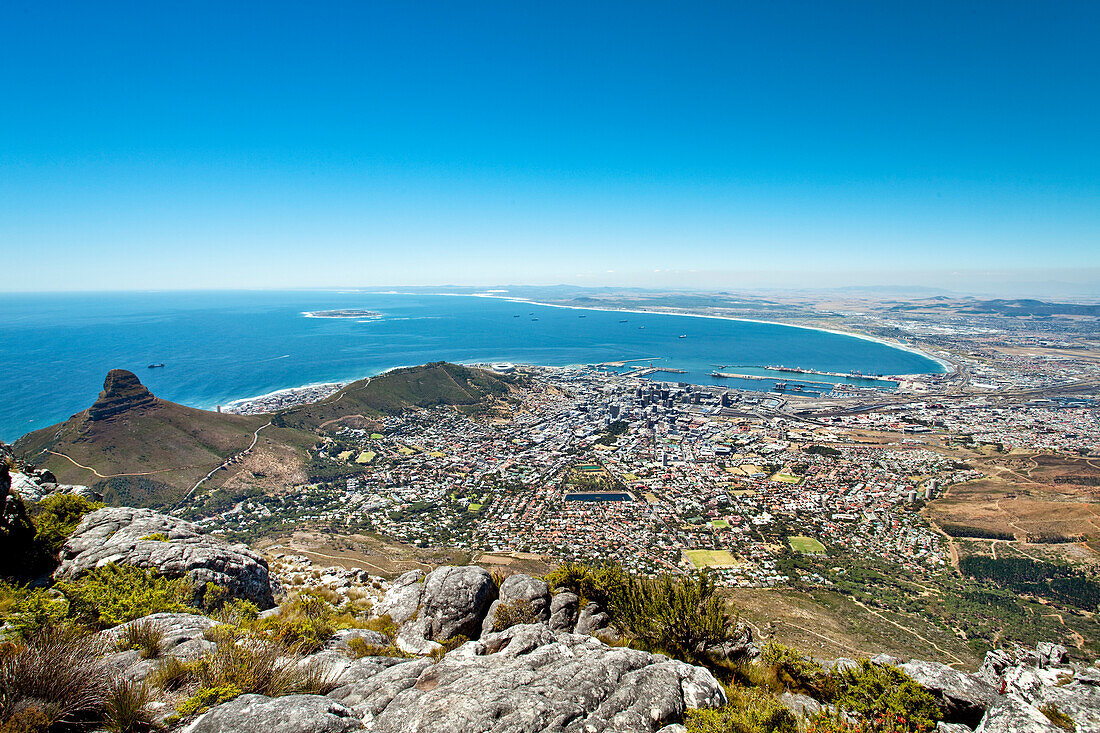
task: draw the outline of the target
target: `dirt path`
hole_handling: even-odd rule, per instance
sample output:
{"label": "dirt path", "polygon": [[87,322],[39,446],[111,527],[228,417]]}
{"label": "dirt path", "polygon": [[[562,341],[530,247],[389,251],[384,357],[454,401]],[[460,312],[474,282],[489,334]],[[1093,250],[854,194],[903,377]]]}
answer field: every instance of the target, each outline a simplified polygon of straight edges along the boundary
{"label": "dirt path", "polygon": [[924,637],[912,630],[888,618],[861,602],[853,596],[848,596],[849,599],[865,610],[892,625],[929,645],[946,656],[954,659],[956,664],[962,664],[966,666],[967,662],[963,660],[953,653],[944,649],[934,642]]}
{"label": "dirt path", "polygon": [[48,453],[64,458],[72,463],[79,468],[86,470],[92,473],[96,476],[103,479],[118,477],[142,476],[151,475],[192,468],[195,466],[188,466],[177,468],[160,469],[152,471],[132,473],[121,473],[105,475],[100,473],[95,469],[89,466],[84,465],[76,461],[66,454],[46,449]]}

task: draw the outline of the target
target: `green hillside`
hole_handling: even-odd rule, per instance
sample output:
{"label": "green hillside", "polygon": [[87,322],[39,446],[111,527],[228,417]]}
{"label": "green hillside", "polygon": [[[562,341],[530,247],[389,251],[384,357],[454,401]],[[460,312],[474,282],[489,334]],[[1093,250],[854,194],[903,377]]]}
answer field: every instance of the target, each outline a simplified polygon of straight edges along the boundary
{"label": "green hillside", "polygon": [[478,369],[442,362],[436,362],[421,366],[397,369],[380,376],[352,383],[327,399],[317,403],[293,408],[279,415],[276,424],[294,428],[314,430],[326,425],[354,418],[371,419],[417,407],[422,408],[449,405],[470,409],[486,405],[508,393],[509,378]]}

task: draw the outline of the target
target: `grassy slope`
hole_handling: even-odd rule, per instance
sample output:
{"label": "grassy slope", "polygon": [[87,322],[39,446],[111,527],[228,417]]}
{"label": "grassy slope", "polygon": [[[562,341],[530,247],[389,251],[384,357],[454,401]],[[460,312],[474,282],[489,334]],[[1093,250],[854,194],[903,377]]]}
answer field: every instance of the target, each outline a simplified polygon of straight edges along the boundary
{"label": "grassy slope", "polygon": [[[167,500],[173,489],[185,490],[230,455],[248,447],[252,440],[253,432],[267,421],[267,417],[226,415],[190,408],[160,400],[156,407],[131,411],[103,421],[89,421],[83,412],[61,424],[31,433],[17,441],[15,448],[33,463],[51,469],[61,482],[91,485],[110,477],[115,485],[129,484],[135,493],[125,491],[117,498],[144,504],[150,491],[163,492]],[[73,461],[95,470],[79,468]],[[64,454],[68,459],[47,451]]]}

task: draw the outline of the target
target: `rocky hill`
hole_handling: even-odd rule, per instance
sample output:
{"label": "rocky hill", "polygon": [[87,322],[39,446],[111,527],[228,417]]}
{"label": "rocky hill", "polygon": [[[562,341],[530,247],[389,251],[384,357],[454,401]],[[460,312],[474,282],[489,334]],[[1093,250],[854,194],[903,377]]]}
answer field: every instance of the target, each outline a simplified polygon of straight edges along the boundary
{"label": "rocky hill", "polygon": [[64,422],[25,435],[14,444],[15,455],[52,473],[57,483],[91,486],[110,504],[158,507],[175,505],[202,478],[219,468],[215,479],[223,484],[246,469],[241,460],[247,456],[273,476],[284,476],[290,484],[303,464],[304,450],[315,442],[317,428],[338,423],[369,423],[379,416],[409,409],[447,405],[469,410],[483,409],[508,392],[507,381],[489,372],[441,362],[393,371],[381,376],[352,383],[326,400],[271,415],[232,415],[195,409],[156,398],[131,371],[111,370],[106,377],[103,390],[91,407]]}

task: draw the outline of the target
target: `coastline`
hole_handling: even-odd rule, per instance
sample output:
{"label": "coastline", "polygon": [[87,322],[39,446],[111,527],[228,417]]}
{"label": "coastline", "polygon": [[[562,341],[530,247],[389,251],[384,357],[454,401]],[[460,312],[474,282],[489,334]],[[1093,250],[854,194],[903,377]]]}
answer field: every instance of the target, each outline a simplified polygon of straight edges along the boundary
{"label": "coastline", "polygon": [[[548,303],[521,298],[482,293],[471,294],[437,293],[437,295],[449,295],[459,297],[472,297],[489,298],[540,306],[568,309],[651,315],[661,315],[700,318],[766,324],[815,331],[861,339],[918,355],[928,359],[943,368],[943,373],[950,373],[953,366],[942,359],[919,348],[856,332],[824,328],[807,325],[719,315],[658,310],[649,310],[571,305]],[[911,376],[909,375],[889,375],[893,376]]]}

